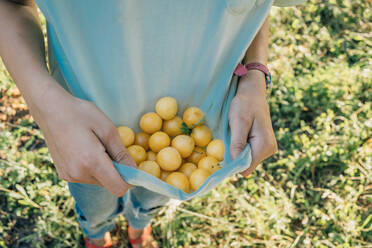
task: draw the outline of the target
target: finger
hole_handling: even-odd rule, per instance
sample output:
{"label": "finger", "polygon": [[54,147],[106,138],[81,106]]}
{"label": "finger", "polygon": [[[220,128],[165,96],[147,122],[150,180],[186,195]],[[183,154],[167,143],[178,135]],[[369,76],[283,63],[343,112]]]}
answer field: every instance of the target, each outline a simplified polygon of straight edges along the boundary
{"label": "finger", "polygon": [[243,120],[242,118],[238,117],[234,117],[234,115],[233,114],[231,119],[229,123],[231,132],[231,139],[230,148],[231,158],[234,160],[239,155],[246,145],[248,136],[251,126],[252,122],[250,118]]}
{"label": "finger", "polygon": [[257,117],[254,121],[252,125],[251,134],[250,132],[249,140],[251,147],[252,160],[251,165],[247,170],[241,173],[244,176],[246,176],[253,172],[260,163],[264,160],[269,157],[277,151],[277,145],[275,137],[270,118],[264,117]]}
{"label": "finger", "polygon": [[122,142],[116,127],[108,117],[97,107],[94,105],[92,106],[101,113],[105,118],[101,116],[93,122],[97,124],[92,127],[93,131],[101,142],[105,148],[111,159],[116,162],[137,168],[136,164],[130,155]]}
{"label": "finger", "polygon": [[51,146],[51,150],[54,152],[50,151],[53,158],[54,162],[59,178],[68,182],[77,183],[93,184],[95,185],[102,186],[102,184],[93,177],[86,173],[79,173],[79,169],[69,171],[69,172],[65,170],[65,166],[68,162],[62,158],[57,150],[52,149],[55,147]]}
{"label": "finger", "polygon": [[72,177],[67,177],[67,179],[62,179],[68,182],[75,183],[77,183],[90,184],[99,186],[104,187],[97,179],[92,176],[88,175],[84,175],[83,177],[79,177],[79,179],[76,179]]}
{"label": "finger", "polygon": [[[96,142],[96,146],[100,152],[97,153],[97,157],[96,166],[94,166],[94,170],[92,172],[92,176],[104,187],[116,196],[120,197],[132,186],[124,181],[114,166],[112,160],[116,161],[116,162],[135,167],[137,167],[134,161],[130,156],[122,142],[115,126],[110,123],[104,125],[100,125],[101,129],[96,128],[94,131],[96,139],[92,142]],[[103,128],[105,125],[107,128]]]}
{"label": "finger", "polygon": [[72,179],[71,178],[68,173],[64,170],[63,165],[66,165],[66,162],[60,154],[55,143],[53,138],[49,138],[49,131],[47,130],[44,131],[45,141],[46,143],[49,151],[51,155],[53,163],[57,172],[58,176],[61,180],[69,181]]}
{"label": "finger", "polygon": [[127,150],[122,142],[118,132],[115,126],[110,123],[109,124],[103,125],[101,126],[107,126],[106,130],[104,130],[96,128],[94,131],[105,148],[111,159],[118,163],[130,166],[137,168],[137,166],[135,162]]}
{"label": "finger", "polygon": [[251,147],[252,160],[249,168],[241,173],[243,176],[247,176],[253,172],[257,167],[265,158],[263,151],[266,148],[262,145],[263,143],[256,137],[252,138],[249,139],[249,140]]}
{"label": "finger", "polygon": [[93,168],[95,169],[92,171],[93,177],[99,181],[101,185],[111,192],[113,194],[118,197],[119,197],[125,194],[131,186],[122,179],[122,178],[114,166],[111,159],[106,152],[102,154],[99,154],[97,163],[99,164]]}
{"label": "finger", "polygon": [[[50,153],[59,178],[65,181],[75,183],[81,183],[92,184],[102,186],[96,179],[85,172],[80,174],[81,169],[80,166],[72,166],[72,169],[66,170],[69,166],[72,162],[65,159],[60,152],[55,141],[48,128],[44,128],[43,131],[45,139],[48,149]],[[66,156],[69,157],[75,157],[73,156]]]}

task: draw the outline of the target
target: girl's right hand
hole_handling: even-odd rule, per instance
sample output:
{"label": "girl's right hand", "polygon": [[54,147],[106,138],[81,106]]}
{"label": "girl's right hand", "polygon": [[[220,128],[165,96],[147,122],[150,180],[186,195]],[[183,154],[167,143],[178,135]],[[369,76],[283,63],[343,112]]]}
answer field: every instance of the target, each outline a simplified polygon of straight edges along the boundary
{"label": "girl's right hand", "polygon": [[90,102],[76,98],[71,95],[63,89],[54,81],[46,91],[42,95],[42,99],[39,99],[38,104],[30,106],[31,113],[43,132],[45,137],[46,142],[60,178],[69,182],[92,184],[98,185],[104,187],[116,196],[121,196],[131,187],[121,177],[114,166],[112,160],[133,167],[137,167],[134,161],[129,154],[121,140],[114,124],[97,106]]}

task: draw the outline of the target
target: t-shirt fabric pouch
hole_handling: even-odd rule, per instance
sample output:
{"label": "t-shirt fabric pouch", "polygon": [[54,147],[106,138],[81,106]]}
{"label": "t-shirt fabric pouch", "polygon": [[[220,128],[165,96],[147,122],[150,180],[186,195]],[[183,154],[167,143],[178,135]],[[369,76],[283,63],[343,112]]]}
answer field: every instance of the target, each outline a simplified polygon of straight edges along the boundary
{"label": "t-shirt fabric pouch", "polygon": [[249,168],[251,157],[250,145],[246,146],[242,153],[233,162],[230,156],[230,132],[228,124],[228,108],[237,88],[238,78],[232,74],[236,66],[242,59],[246,51],[268,14],[272,5],[289,6],[303,2],[303,0],[192,0],[188,1],[174,0],[104,0],[77,1],[73,0],[35,0],[46,18],[48,31],[49,63],[52,76],[67,90],[75,96],[95,103],[115,124],[128,126],[138,131],[138,123],[141,115],[154,110],[154,105],[159,98],[165,96],[173,96],[179,101],[179,115],[187,106],[199,106],[206,115],[206,121],[215,138],[223,139],[225,144],[225,159],[222,163],[222,168],[210,176],[198,190],[190,194],[184,192],[144,172],[125,165],[114,163],[124,180],[135,186],[141,186],[149,190],[180,200],[187,200],[206,192],[217,186],[225,178]]}

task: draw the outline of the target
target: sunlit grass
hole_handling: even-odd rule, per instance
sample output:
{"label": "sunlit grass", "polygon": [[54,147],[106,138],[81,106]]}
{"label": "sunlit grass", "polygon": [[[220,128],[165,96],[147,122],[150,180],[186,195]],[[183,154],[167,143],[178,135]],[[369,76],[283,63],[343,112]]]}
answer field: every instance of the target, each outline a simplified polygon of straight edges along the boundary
{"label": "sunlit grass", "polygon": [[[324,1],[312,0],[302,7],[272,10],[271,25],[270,67],[273,74],[273,89],[268,99],[271,109],[273,123],[280,151],[269,159],[247,179],[238,175],[225,180],[219,187],[205,195],[184,203],[172,202],[153,221],[154,234],[161,247],[372,247],[372,105],[372,74],[371,43],[367,36],[370,30],[371,8],[367,1]],[[73,200],[70,196],[65,183],[58,178],[44,142],[42,134],[25,109],[24,103],[4,67],[0,65],[0,247],[82,247],[83,235],[75,217]],[[127,247],[126,221],[119,217],[115,239],[120,241],[119,247]]]}

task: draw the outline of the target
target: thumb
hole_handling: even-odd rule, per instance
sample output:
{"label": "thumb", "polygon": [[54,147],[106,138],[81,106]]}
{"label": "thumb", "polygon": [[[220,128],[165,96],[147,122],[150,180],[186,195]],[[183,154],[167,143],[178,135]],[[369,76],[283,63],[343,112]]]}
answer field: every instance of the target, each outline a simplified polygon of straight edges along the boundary
{"label": "thumb", "polygon": [[243,120],[242,118],[236,117],[232,117],[229,122],[230,127],[231,131],[231,140],[230,149],[231,157],[234,161],[242,151],[246,145],[249,132],[252,125],[252,121],[251,119]]}
{"label": "thumb", "polygon": [[97,133],[97,135],[105,148],[106,148],[106,151],[111,158],[113,160],[118,163],[123,164],[137,168],[137,166],[135,162],[120,139],[119,133],[114,125],[110,126],[107,131],[106,131],[102,133]]}

